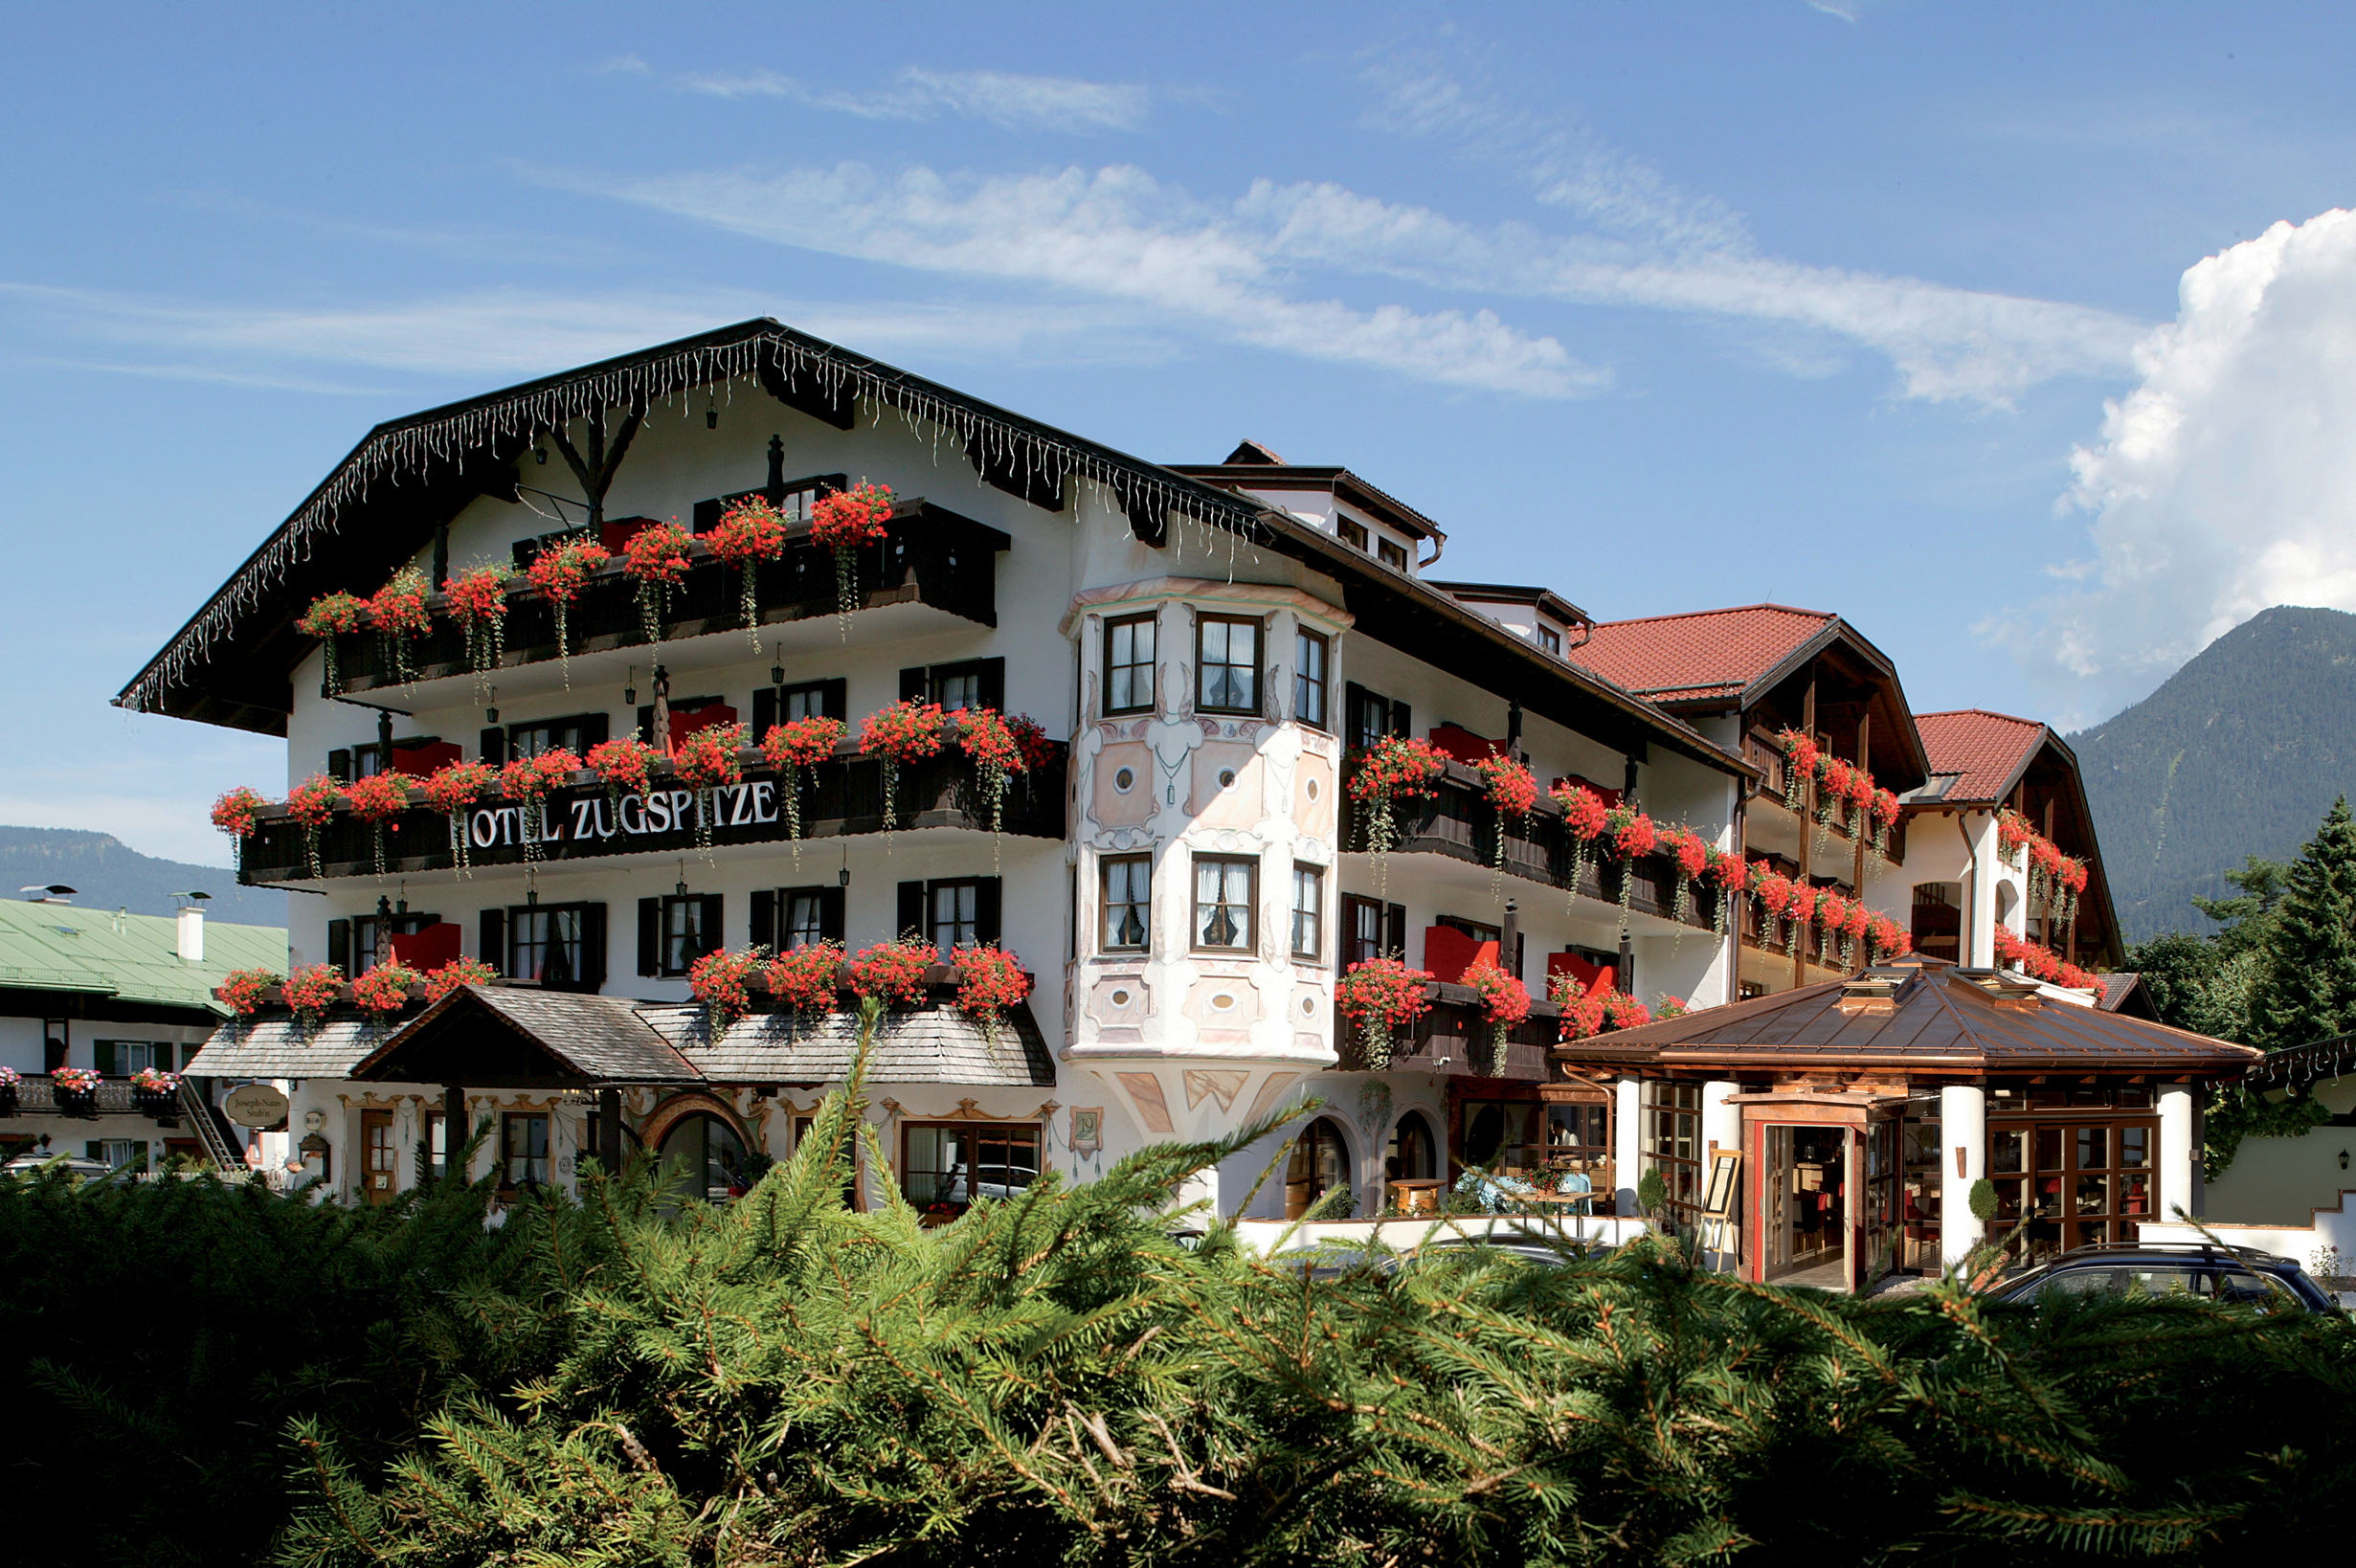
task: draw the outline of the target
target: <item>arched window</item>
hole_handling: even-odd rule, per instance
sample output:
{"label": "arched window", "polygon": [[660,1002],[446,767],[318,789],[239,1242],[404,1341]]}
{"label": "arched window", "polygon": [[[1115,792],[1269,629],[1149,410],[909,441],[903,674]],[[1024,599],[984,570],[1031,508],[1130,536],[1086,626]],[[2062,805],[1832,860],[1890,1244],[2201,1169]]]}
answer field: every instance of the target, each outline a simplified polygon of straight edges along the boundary
{"label": "arched window", "polygon": [[1407,1111],[1392,1131],[1385,1165],[1386,1180],[1417,1180],[1433,1178],[1437,1173],[1436,1142],[1428,1124],[1419,1112]]}
{"label": "arched window", "polygon": [[686,1195],[719,1204],[744,1195],[757,1176],[741,1137],[728,1121],[707,1111],[683,1117],[663,1137],[660,1152],[665,1181],[683,1181]]}
{"label": "arched window", "polygon": [[1335,1187],[1349,1189],[1348,1157],[1340,1130],[1331,1119],[1320,1117],[1310,1123],[1294,1140],[1286,1176],[1286,1219],[1299,1219],[1322,1195]]}

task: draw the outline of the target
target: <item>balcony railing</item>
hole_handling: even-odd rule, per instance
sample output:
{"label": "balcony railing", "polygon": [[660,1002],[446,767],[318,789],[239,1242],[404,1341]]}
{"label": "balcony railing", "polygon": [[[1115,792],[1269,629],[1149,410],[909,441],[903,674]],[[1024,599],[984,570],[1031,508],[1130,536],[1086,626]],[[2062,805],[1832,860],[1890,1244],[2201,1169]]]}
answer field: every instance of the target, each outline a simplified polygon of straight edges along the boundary
{"label": "balcony railing", "polygon": [[[1559,1009],[1534,998],[1529,1018],[1509,1029],[1503,1071],[1493,1071],[1492,1032],[1476,994],[1464,985],[1434,981],[1425,987],[1432,1005],[1416,1022],[1410,1034],[1394,1034],[1390,1070],[1495,1079],[1511,1083],[1543,1083],[1550,1075],[1548,1051],[1556,1042],[1559,1026]],[[1368,1070],[1359,1030],[1335,1011],[1337,1067],[1341,1071]]]}
{"label": "balcony railing", "polygon": [[[1610,856],[1599,841],[1588,846],[1573,888],[1573,840],[1564,827],[1560,808],[1543,796],[1535,811],[1523,818],[1504,818],[1492,807],[1476,773],[1452,761],[1431,795],[1395,801],[1393,854],[1439,854],[1481,865],[1493,865],[1500,830],[1504,835],[1504,870],[1510,875],[1608,903],[1620,901],[1623,877],[1633,878],[1627,902],[1632,912],[1673,919],[1677,872],[1673,858],[1662,853],[1627,862]],[[1716,894],[1698,879],[1691,885],[1684,924],[1708,930],[1714,923]],[[1365,851],[1367,808],[1345,794],[1344,843],[1352,851]]]}
{"label": "balcony railing", "polygon": [[[912,601],[994,628],[996,554],[1012,547],[1008,534],[916,498],[897,503],[886,540],[856,550],[856,601],[862,609]],[[755,576],[759,620],[765,625],[832,616],[837,610],[837,575],[833,554],[809,544],[807,524],[789,524],[783,558],[758,566]],[[644,645],[636,587],[617,558],[596,571],[567,610],[567,635],[572,655]],[[664,622],[666,641],[742,628],[740,575],[718,561],[699,539],[691,548],[692,564],[685,579],[673,590]],[[557,660],[554,606],[519,577],[509,587],[502,668]],[[443,598],[429,596],[434,630],[407,650],[415,681],[465,675],[471,671],[464,630],[448,618]],[[367,632],[343,637],[337,649],[344,688],[354,693],[398,685],[381,638]]]}
{"label": "balcony railing", "polygon": [[[1763,773],[1751,806],[1787,812],[1784,802],[1789,773],[1783,750],[1773,740],[1754,733],[1742,737],[1742,756]],[[1847,800],[1820,800],[1819,804],[1827,808],[1826,821],[1820,825],[1812,820],[1806,824],[1808,833],[1825,832],[1836,840],[1829,853],[1853,853],[1853,840],[1849,837],[1849,825],[1856,809]],[[1905,846],[1905,819],[1902,815],[1890,832],[1889,858],[1894,864],[1903,862]],[[1866,831],[1870,845],[1872,818],[1866,814]]]}
{"label": "balcony railing", "polygon": [[0,1115],[88,1117],[122,1114],[146,1115],[166,1126],[175,1125],[183,1105],[178,1095],[171,1092],[157,1094],[136,1088],[130,1077],[102,1077],[92,1095],[62,1094],[50,1077],[26,1073],[11,1091],[0,1086]]}
{"label": "balcony railing", "polygon": [[[745,782],[702,793],[657,774],[645,795],[624,794],[617,804],[604,785],[585,771],[546,797],[541,849],[547,861],[566,861],[648,852],[680,853],[695,848],[698,812],[711,814],[710,840],[716,847],[783,842],[792,835],[779,782],[756,750],[747,750]],[[815,839],[879,833],[884,829],[883,761],[841,753],[835,759],[798,770],[801,837]],[[987,832],[992,822],[971,762],[953,747],[939,756],[898,767],[894,826],[903,832],[947,827]],[[1040,769],[1010,776],[1000,825],[1006,835],[1062,840],[1066,835],[1067,748],[1055,742],[1053,757]],[[259,885],[306,880],[309,874],[303,829],[275,806],[264,811],[255,837],[244,841],[238,874],[242,883]],[[453,867],[450,819],[442,814],[417,805],[386,826],[386,873],[408,874]],[[516,865],[526,860],[522,805],[490,795],[464,814],[470,865]],[[319,832],[323,877],[374,876],[374,829],[340,807]]]}

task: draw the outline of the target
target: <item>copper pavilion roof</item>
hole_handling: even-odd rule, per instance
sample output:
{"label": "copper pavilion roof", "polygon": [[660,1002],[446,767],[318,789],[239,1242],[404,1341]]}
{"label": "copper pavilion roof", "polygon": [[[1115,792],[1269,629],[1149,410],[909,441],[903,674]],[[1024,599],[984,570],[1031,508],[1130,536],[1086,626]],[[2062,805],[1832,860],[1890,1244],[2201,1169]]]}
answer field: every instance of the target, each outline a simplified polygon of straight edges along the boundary
{"label": "copper pavilion roof", "polygon": [[2262,1053],[2136,1018],[2043,997],[2034,986],[1990,971],[1960,969],[1941,960],[1911,954],[1853,977],[1756,998],[1555,1047],[1554,1056],[1567,1066],[1612,1064],[1697,1067],[1721,1064],[1738,1073],[1804,1068],[1895,1069],[1944,1074],[2142,1072],[2206,1077],[2235,1077]]}

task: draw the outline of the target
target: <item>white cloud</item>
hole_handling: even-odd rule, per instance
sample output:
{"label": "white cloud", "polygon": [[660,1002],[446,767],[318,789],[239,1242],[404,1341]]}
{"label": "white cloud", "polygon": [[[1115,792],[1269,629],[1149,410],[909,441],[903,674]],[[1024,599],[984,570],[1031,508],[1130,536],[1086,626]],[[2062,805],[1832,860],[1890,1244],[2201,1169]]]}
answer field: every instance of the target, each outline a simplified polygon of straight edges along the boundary
{"label": "white cloud", "polygon": [[774,97],[818,109],[877,120],[927,121],[947,113],[977,120],[1007,129],[1081,133],[1138,130],[1146,123],[1153,96],[1146,86],[984,71],[936,72],[911,67],[902,72],[893,88],[867,93],[812,89],[797,78],[765,69],[735,77],[684,75],[674,79],[682,89],[721,98]]}
{"label": "white cloud", "polygon": [[[1372,128],[1454,143],[1470,156],[1514,170],[1542,207],[1569,213],[1581,229],[1561,235],[1516,223],[1476,231],[1429,213],[1393,208],[1328,185],[1262,186],[1253,199],[1286,224],[1289,243],[1331,262],[1425,277],[1437,283],[1586,303],[1654,308],[1829,334],[1888,357],[1907,396],[2004,406],[2022,390],[2058,376],[2125,372],[2143,325],[2102,310],[1764,256],[1739,213],[1718,197],[1688,193],[1646,163],[1600,143],[1581,127],[1528,114],[1424,63],[1380,60],[1360,74],[1377,95],[1366,119]],[[1793,364],[1823,363],[1794,352]]]}
{"label": "white cloud", "polygon": [[777,243],[937,272],[1035,284],[1118,301],[1209,325],[1231,340],[1313,359],[1375,366],[1421,380],[1544,397],[1577,396],[1608,384],[1608,371],[1576,362],[1557,340],[1514,329],[1488,310],[1420,312],[1396,303],[1359,309],[1333,300],[1298,300],[1287,288],[1285,243],[1253,207],[1200,203],[1130,166],[1001,178],[950,177],[919,166],[887,177],[858,164],[768,175],[735,171],[608,179],[564,175],[561,182]]}
{"label": "white cloud", "polygon": [[2136,700],[2221,634],[2277,603],[2356,610],[2356,213],[2333,210],[2298,226],[2286,222],[2194,265],[2182,278],[2178,319],[2152,330],[2134,350],[2141,385],[2106,407],[2099,439],[2073,454],[2074,483],[2063,507],[2091,513],[2095,560],[2060,569],[2088,582],[2086,589],[1993,620],[1983,629],[2008,644],[2076,723],[2096,722]]}

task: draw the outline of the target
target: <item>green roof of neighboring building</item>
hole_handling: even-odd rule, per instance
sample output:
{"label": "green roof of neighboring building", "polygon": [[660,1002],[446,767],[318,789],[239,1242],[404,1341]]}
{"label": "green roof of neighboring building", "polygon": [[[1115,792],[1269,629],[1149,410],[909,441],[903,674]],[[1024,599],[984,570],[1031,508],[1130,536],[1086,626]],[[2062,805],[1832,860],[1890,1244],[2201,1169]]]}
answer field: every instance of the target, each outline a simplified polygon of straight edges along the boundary
{"label": "green roof of neighboring building", "polygon": [[177,954],[176,922],[170,918],[113,912],[60,904],[0,901],[0,989],[54,991],[118,998],[141,1004],[202,1008],[223,1018],[229,1014],[210,994],[233,970],[257,967],[282,973],[288,956],[284,929],[205,922],[203,962],[186,963]]}

